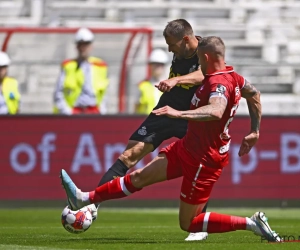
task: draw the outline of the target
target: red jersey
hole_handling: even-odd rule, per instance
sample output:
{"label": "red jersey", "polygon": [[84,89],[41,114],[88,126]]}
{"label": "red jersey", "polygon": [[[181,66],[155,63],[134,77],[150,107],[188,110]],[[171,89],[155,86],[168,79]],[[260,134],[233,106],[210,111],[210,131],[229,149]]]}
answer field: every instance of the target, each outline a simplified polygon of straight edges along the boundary
{"label": "red jersey", "polygon": [[229,126],[235,114],[239,104],[239,100],[241,99],[241,90],[245,85],[245,78],[234,72],[233,66],[226,66],[226,70],[218,71],[212,74],[206,74],[202,85],[197,89],[192,99],[190,109],[196,109],[203,106],[208,105],[209,99],[215,96],[221,97],[227,100],[227,105],[224,114],[220,120],[212,121],[205,121],[201,122],[197,121],[189,121],[187,133],[183,140],[184,146],[196,160],[203,165],[218,168],[222,168],[228,164],[228,154],[231,138],[228,132]]}

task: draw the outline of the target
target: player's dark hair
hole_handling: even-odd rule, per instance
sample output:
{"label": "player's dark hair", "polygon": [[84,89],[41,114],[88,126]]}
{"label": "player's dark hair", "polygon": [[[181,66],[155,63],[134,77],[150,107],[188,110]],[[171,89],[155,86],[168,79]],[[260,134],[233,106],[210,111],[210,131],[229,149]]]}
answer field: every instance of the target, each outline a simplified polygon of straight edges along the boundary
{"label": "player's dark hair", "polygon": [[182,39],[184,36],[189,35],[187,36],[193,35],[193,30],[189,22],[184,19],[175,19],[177,20],[170,21],[166,26],[163,32],[164,37],[176,37],[174,38]]}
{"label": "player's dark hair", "polygon": [[209,36],[207,37],[202,37],[198,44],[198,48],[202,48],[200,49],[206,51],[204,52],[215,54],[216,56],[223,57],[224,59],[225,53],[225,45],[223,41],[220,37],[214,36]]}

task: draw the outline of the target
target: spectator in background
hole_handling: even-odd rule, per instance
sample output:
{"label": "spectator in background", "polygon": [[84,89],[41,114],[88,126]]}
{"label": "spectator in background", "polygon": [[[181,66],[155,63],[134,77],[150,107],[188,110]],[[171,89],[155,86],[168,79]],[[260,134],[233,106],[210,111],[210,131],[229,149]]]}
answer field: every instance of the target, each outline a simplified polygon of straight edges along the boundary
{"label": "spectator in background", "polygon": [[10,59],[6,53],[1,51],[0,52],[0,114],[15,114],[19,112],[20,103],[20,99],[21,97],[18,88],[18,83],[16,79],[7,76],[8,70],[8,68],[10,64]]}
{"label": "spectator in background", "polygon": [[88,29],[82,28],[77,31],[75,38],[76,46],[78,53],[78,55],[76,59],[65,60],[62,64],[62,68],[61,72],[54,95],[54,101],[55,105],[54,109],[54,113],[58,113],[67,115],[76,114],[95,114],[104,113],[103,98],[108,85],[107,70],[107,65],[102,59],[90,56],[92,49],[92,43],[94,39],[94,34]]}
{"label": "spectator in background", "polygon": [[143,81],[139,84],[139,96],[137,101],[135,105],[135,112],[138,114],[143,114],[147,115],[151,113],[152,110],[157,104],[162,92],[157,89],[154,85],[158,83],[165,78],[165,67],[168,61],[168,57],[166,53],[161,49],[156,49],[152,51],[149,59],[150,71],[150,78]]}

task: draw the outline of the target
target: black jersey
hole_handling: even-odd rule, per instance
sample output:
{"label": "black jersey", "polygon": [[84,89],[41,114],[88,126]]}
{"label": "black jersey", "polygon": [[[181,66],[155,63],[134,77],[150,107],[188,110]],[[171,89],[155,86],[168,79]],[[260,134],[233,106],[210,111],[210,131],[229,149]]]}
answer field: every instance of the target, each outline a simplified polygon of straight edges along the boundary
{"label": "black jersey", "polygon": [[[167,105],[177,110],[190,110],[190,102],[196,90],[200,86],[188,85],[177,85],[171,89],[170,92],[164,92],[159,101],[157,105],[154,109],[156,109]],[[182,59],[178,59],[174,54],[172,64],[170,69],[169,78],[177,77],[178,76],[185,75],[197,70],[199,66],[197,53],[195,52],[190,58]]]}

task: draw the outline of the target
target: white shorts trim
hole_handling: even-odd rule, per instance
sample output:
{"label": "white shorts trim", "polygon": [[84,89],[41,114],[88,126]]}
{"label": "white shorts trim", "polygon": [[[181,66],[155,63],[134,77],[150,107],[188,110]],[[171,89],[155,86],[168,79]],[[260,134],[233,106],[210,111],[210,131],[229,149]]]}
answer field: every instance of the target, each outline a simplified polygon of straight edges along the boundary
{"label": "white shorts trim", "polygon": [[202,168],[202,164],[201,163],[194,178],[194,181],[197,181],[197,179]]}

